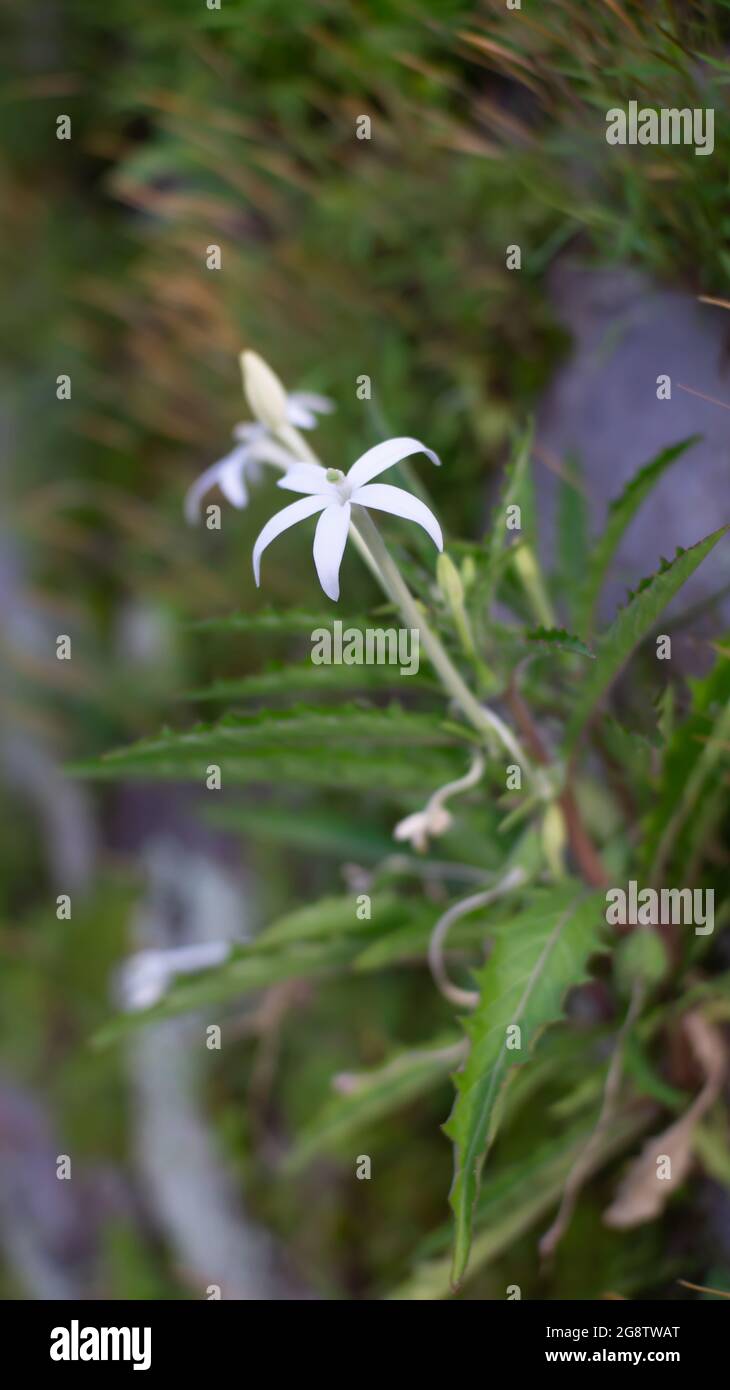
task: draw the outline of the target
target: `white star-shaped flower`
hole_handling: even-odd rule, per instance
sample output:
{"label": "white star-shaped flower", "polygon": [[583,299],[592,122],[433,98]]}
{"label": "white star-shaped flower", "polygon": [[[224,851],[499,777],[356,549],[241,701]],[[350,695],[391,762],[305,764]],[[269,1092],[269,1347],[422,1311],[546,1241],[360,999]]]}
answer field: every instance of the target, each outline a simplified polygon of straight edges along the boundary
{"label": "white star-shaped flower", "polygon": [[[268,463],[285,470],[297,461],[292,454],[272,438],[266,424],[247,422],[235,426],[233,436],[237,443],[231,451],[201,474],[187,492],[184,505],[185,518],[192,524],[200,520],[200,504],[203,497],[216,484],[230,503],[237,508],[244,508],[248,502],[247,482],[259,480],[261,463]],[[299,429],[314,429],[317,423],[317,415],[332,412],[334,403],[327,397],[312,392],[295,392],[286,397],[288,423]]]}
{"label": "white star-shaped flower", "polygon": [[436,454],[415,438],[399,437],[382,442],[370,449],[355,462],[345,476],[340,470],[325,469],[313,464],[298,464],[292,467],[278,483],[279,487],[306,495],[271,518],[262,529],[254,545],[253,568],[257,587],[260,582],[260,559],[266,547],[285,530],[308,517],[321,513],[315,532],[313,551],[315,565],[322,588],[329,598],[336,601],[339,596],[339,572],[350,523],[352,505],[383,511],[415,522],[424,528],[439,550],[443,549],[442,531],[436,517],[422,501],[403,489],[387,484],[372,484],[371,480],[390,467],[414,453],[423,452],[437,465],[441,462]]}

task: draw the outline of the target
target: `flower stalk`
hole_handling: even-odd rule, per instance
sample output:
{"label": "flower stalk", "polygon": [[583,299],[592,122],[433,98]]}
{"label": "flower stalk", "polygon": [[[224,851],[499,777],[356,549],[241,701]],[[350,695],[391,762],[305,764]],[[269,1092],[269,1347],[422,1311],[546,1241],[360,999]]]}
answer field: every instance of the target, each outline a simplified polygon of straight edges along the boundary
{"label": "flower stalk", "polygon": [[450,694],[472,726],[482,736],[491,752],[496,737],[509,754],[528,776],[535,776],[530,762],[522,746],[507,725],[490,709],[477,700],[454,665],[437,635],[432,630],[402,577],[370,515],[361,507],[355,524],[376,564],[383,588],[398,608],[409,627],[417,629],[424,648],[446,691]]}

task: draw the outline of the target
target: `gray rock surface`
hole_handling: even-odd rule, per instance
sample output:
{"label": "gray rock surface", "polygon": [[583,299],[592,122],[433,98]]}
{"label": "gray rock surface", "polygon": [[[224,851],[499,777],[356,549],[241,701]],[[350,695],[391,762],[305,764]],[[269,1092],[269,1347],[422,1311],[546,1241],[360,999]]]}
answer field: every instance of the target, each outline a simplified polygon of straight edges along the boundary
{"label": "gray rock surface", "polygon": [[[574,352],[560,368],[539,409],[536,436],[538,502],[547,551],[553,546],[557,472],[573,455],[581,461],[593,528],[599,531],[608,505],[638,469],[664,448],[696,433],[703,439],[675,462],[647,499],[628,530],[601,602],[602,617],[611,617],[638,580],[655,570],[662,555],[671,559],[678,545],[688,547],[730,519],[730,311],[702,304],[685,293],[656,286],[637,273],[624,270],[589,269],[564,259],[553,268],[549,289],[558,316],[573,337]],[[675,600],[670,611],[674,617],[730,583],[730,539],[720,543]],[[691,628],[698,632],[730,626],[730,595],[725,595],[719,610]],[[661,374],[672,378],[671,400],[658,400],[656,381]],[[728,409],[683,390],[684,386],[727,403]]]}

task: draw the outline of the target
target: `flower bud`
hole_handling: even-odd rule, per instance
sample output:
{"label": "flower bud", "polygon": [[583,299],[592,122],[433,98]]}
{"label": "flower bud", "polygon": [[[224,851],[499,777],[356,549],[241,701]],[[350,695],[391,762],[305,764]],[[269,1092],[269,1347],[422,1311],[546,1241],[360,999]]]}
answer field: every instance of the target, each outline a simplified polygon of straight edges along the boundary
{"label": "flower bud", "polygon": [[564,861],[563,857],[567,841],[567,835],[564,817],[560,808],[554,800],[548,806],[545,812],[542,823],[542,845],[547,863],[554,877],[559,878],[563,876],[565,872]]}
{"label": "flower bud", "polygon": [[276,431],[288,422],[288,405],[286,392],[279,378],[262,358],[255,352],[248,350],[240,354],[240,359],[244,391],[253,415],[270,430]]}
{"label": "flower bud", "polygon": [[453,562],[447,552],[443,551],[437,558],[436,575],[439,587],[453,609],[459,609],[463,606],[464,598],[464,590],[462,580]]}
{"label": "flower bud", "polygon": [[447,552],[443,552],[438,556],[436,570],[437,583],[449,606],[463,647],[468,656],[474,657],[475,651],[469,620],[464,607],[464,588],[460,574]]}
{"label": "flower bud", "polygon": [[477,576],[477,572],[475,562],[472,555],[466,555],[461,566],[461,576],[464,592],[467,593],[473,585]]}

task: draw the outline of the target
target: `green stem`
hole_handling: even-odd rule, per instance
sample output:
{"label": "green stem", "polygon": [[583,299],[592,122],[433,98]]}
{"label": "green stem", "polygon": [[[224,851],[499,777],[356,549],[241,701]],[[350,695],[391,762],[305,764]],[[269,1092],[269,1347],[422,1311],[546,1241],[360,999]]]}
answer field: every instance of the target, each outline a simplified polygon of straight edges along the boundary
{"label": "green stem", "polygon": [[472,725],[491,748],[495,735],[514,759],[530,776],[534,775],[526,754],[508,726],[489,708],[481,705],[469,689],[436,635],[427,622],[388,551],[369,513],[363,508],[358,508],[359,513],[355,526],[364,537],[366,545],[378,568],[384,588],[410,626],[418,631],[425,650],[442,683]]}

